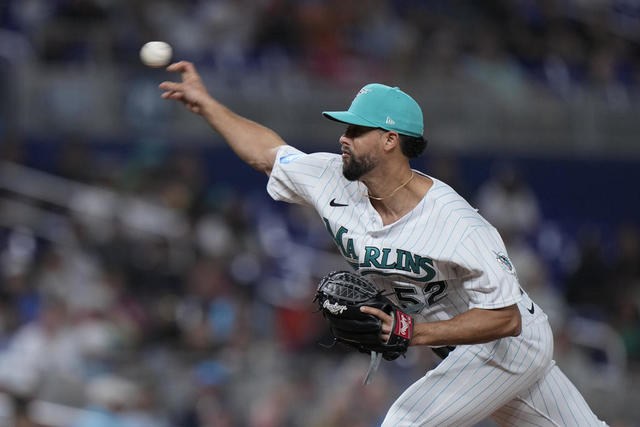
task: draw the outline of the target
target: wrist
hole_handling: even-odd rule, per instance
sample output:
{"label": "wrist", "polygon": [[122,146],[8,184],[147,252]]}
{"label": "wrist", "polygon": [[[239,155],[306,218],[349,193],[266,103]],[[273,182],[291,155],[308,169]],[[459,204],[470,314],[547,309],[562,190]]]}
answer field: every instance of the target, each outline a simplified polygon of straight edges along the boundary
{"label": "wrist", "polygon": [[200,109],[201,109],[200,113],[205,119],[209,120],[215,117],[217,113],[216,112],[217,107],[222,106],[215,99],[209,96],[205,96],[199,103]]}
{"label": "wrist", "polygon": [[425,343],[425,327],[426,323],[415,323],[414,325],[413,334],[412,338],[409,344],[409,346],[415,346],[424,345]]}

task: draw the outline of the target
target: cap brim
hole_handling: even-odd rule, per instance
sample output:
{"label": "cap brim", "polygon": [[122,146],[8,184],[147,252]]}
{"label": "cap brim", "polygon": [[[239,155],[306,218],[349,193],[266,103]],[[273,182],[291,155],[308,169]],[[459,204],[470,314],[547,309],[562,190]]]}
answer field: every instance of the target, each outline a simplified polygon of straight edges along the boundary
{"label": "cap brim", "polygon": [[322,112],[323,116],[331,120],[343,123],[356,125],[370,127],[377,127],[379,126],[351,112],[347,111],[326,111]]}

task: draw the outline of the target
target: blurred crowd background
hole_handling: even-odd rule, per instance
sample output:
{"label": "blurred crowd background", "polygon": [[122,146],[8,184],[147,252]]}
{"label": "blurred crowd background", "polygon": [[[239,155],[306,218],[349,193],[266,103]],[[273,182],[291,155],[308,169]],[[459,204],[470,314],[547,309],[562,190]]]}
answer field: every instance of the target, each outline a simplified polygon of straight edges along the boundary
{"label": "blurred crowd background", "polygon": [[212,94],[241,114],[272,127],[290,143],[306,151],[337,151],[341,127],[320,117],[321,110],[345,108],[360,87],[372,81],[401,86],[423,105],[428,149],[413,166],[452,185],[501,231],[523,286],[550,316],[556,339],[555,360],[581,390],[598,415],[614,426],[640,426],[640,43],[640,2],[636,0],[494,0],[481,2],[430,0],[145,0],[1,0],[0,11],[0,426],[253,426],[376,426],[399,393],[438,362],[428,349],[411,349],[407,358],[383,364],[372,385],[362,386],[369,358],[338,347],[326,349],[331,340],[312,300],[318,278],[331,270],[346,268],[319,218],[305,208],[272,202],[265,193],[266,178],[240,162],[204,122],[161,98],[157,83],[177,77],[141,66],[137,50],[148,40],[171,42],[177,58],[195,62]]}

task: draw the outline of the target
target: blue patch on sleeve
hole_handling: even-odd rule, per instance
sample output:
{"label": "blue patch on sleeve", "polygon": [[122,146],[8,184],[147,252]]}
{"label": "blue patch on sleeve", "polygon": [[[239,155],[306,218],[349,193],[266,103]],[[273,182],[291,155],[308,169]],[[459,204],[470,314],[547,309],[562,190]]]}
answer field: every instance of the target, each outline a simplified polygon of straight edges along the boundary
{"label": "blue patch on sleeve", "polygon": [[279,163],[282,164],[287,164],[292,162],[298,158],[302,156],[302,154],[298,154],[295,153],[291,154],[290,154],[283,156],[279,159]]}

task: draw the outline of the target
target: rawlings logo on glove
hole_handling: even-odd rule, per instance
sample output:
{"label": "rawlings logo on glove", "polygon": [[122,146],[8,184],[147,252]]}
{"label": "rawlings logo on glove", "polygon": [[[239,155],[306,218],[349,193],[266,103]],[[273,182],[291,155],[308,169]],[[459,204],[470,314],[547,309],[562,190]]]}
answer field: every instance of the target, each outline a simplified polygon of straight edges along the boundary
{"label": "rawlings logo on glove", "polygon": [[395,311],[396,317],[400,320],[396,324],[395,334],[399,335],[405,338],[410,340],[412,335],[412,318],[404,313],[399,311]]}
{"label": "rawlings logo on glove", "polygon": [[323,308],[327,310],[331,313],[335,315],[338,314],[342,314],[346,309],[347,311],[347,306],[338,304],[339,303],[330,303],[329,300],[325,300],[322,305],[322,309]]}
{"label": "rawlings logo on glove", "polygon": [[[318,302],[320,310],[323,314],[336,341],[344,343],[364,353],[378,352],[387,360],[393,360],[406,352],[412,336],[413,326],[413,319],[401,310],[370,282],[359,275],[346,271],[338,271],[329,274],[321,279],[314,301]],[[382,321],[375,316],[360,311],[361,306],[367,306],[379,309],[392,316],[394,320],[389,339],[384,342],[381,337],[382,329]]]}

